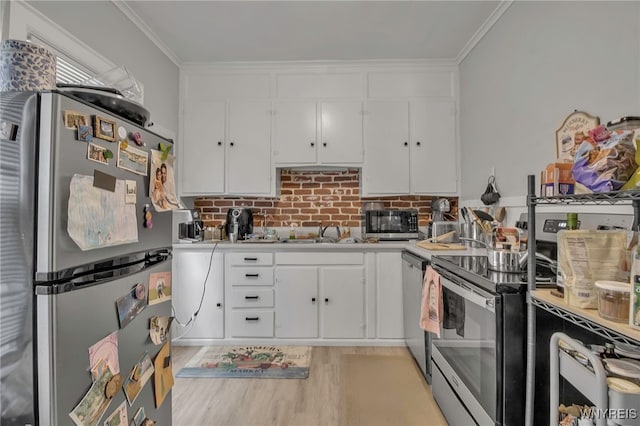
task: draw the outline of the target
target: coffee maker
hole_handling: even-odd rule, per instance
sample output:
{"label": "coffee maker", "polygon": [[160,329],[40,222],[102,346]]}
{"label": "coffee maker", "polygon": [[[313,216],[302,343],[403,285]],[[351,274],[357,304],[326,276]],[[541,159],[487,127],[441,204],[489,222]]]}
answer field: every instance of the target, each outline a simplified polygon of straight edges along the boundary
{"label": "coffee maker", "polygon": [[[441,235],[449,233],[451,231],[459,231],[457,222],[446,221],[444,217],[444,213],[449,213],[451,209],[450,201],[445,198],[434,198],[431,203],[432,217],[427,230],[427,238],[437,237]],[[459,240],[457,234],[456,236],[448,239],[443,242],[455,242]]]}
{"label": "coffee maker", "polygon": [[440,221],[444,221],[444,213],[449,213],[451,209],[450,202],[447,198],[437,198],[432,200],[431,206],[432,210],[432,222]]}
{"label": "coffee maker", "polygon": [[194,240],[198,241],[202,241],[204,238],[204,224],[200,217],[200,213],[196,210],[189,210],[187,216],[189,220],[179,223],[178,235],[180,239]]}
{"label": "coffee maker", "polygon": [[248,208],[230,208],[227,213],[225,229],[230,241],[243,240],[249,235],[253,233],[253,216],[252,209]]}

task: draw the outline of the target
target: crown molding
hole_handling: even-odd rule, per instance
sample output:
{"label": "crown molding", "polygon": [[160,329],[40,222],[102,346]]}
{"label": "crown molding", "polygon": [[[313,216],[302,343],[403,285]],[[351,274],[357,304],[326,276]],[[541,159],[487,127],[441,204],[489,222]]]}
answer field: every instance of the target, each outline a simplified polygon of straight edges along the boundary
{"label": "crown molding", "polygon": [[487,33],[513,3],[516,0],[502,0],[500,4],[487,19],[483,24],[469,40],[465,45],[456,58],[455,63],[459,65]]}
{"label": "crown molding", "polygon": [[447,70],[453,68],[457,69],[457,63],[453,60],[404,59],[399,60],[325,60],[303,61],[231,61],[209,62],[186,62],[181,65],[181,69],[185,71],[203,71],[226,70],[234,69],[239,70],[250,70],[254,69],[271,70],[294,67],[297,69],[320,70],[338,70],[343,71],[351,69],[355,71],[359,71],[363,68],[374,67],[384,70],[440,69]]}
{"label": "crown molding", "polygon": [[182,63],[176,54],[167,46],[163,42],[134,10],[123,0],[111,0],[114,5],[133,23],[180,69]]}

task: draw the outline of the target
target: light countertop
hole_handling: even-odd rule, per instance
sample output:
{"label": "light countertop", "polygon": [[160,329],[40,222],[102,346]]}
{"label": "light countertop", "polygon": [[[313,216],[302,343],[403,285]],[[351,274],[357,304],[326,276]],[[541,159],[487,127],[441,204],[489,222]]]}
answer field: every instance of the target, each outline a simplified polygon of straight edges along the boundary
{"label": "light countertop", "polygon": [[231,243],[227,241],[214,241],[216,240],[191,243],[173,243],[173,249],[177,250],[210,249],[216,246],[216,250],[233,251],[254,251],[258,250],[275,251],[291,251],[302,252],[325,251],[358,251],[362,252],[395,251],[407,250],[419,256],[429,259],[434,255],[485,255],[487,251],[483,248],[468,248],[465,250],[429,250],[416,246],[417,241],[384,241],[376,243],[277,243],[255,242],[243,242]]}

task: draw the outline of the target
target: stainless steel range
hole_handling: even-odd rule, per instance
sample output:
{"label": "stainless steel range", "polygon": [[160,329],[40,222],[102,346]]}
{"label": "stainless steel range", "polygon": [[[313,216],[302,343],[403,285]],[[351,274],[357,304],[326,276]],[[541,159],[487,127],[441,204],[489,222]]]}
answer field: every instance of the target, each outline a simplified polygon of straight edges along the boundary
{"label": "stainless steel range", "polygon": [[[432,266],[441,276],[444,319],[441,325],[441,337],[432,339],[432,392],[448,422],[453,425],[520,425],[524,423],[525,407],[526,352],[526,304],[527,276],[526,271],[517,274],[491,271],[486,256],[437,256],[431,257]],[[566,213],[541,213],[536,216],[536,244],[538,251],[553,260],[557,259],[556,233],[566,225]],[[629,229],[633,218],[625,215],[580,214],[581,228],[623,227]],[[555,286],[555,271],[538,262],[536,269],[537,287]],[[516,225],[526,229],[527,218],[524,214]]]}
{"label": "stainless steel range", "polygon": [[[525,388],[525,345],[526,327],[525,306],[526,274],[497,272],[489,270],[486,256],[433,256],[432,265],[441,276],[444,318],[440,338],[434,337],[432,341],[432,386],[434,397],[450,424],[460,425],[475,424],[486,425],[521,424],[524,414]],[[505,405],[505,395],[509,395],[509,405]]]}

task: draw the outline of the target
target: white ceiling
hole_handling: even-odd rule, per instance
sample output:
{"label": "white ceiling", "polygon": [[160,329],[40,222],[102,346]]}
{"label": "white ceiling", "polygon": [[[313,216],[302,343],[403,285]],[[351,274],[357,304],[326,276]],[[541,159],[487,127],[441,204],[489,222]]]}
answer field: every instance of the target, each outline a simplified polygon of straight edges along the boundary
{"label": "white ceiling", "polygon": [[381,60],[406,60],[417,59],[459,61],[511,2],[482,0],[468,1],[243,1],[141,1],[129,0],[115,3],[146,32],[167,55],[178,64],[242,61]]}

